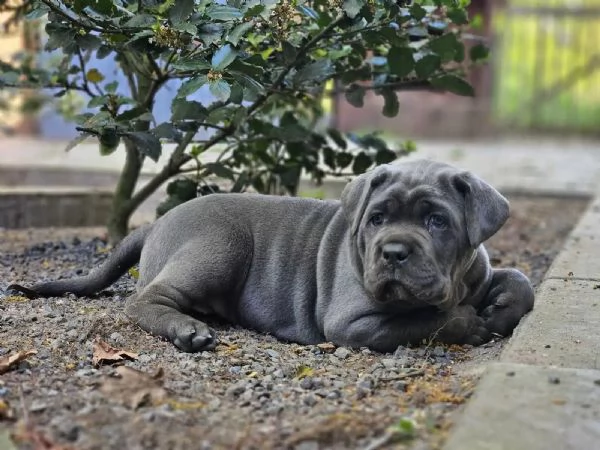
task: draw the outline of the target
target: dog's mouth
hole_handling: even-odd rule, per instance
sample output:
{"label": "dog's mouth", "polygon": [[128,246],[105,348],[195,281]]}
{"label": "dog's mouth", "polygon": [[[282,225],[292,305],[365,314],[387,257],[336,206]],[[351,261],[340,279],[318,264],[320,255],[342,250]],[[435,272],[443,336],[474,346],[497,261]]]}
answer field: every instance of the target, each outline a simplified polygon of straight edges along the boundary
{"label": "dog's mouth", "polygon": [[442,309],[448,298],[447,289],[444,283],[435,283],[431,282],[421,283],[408,283],[395,279],[388,279],[386,280],[381,280],[373,286],[373,295],[376,301],[387,304],[393,303],[404,308],[409,309],[420,308],[424,306],[435,306]]}

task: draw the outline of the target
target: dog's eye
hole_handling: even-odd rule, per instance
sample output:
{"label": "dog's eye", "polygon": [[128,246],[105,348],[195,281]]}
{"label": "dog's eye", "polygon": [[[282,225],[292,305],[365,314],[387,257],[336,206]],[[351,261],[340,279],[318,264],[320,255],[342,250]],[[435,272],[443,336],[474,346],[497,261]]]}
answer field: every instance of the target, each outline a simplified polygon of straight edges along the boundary
{"label": "dog's eye", "polygon": [[427,222],[427,227],[429,230],[434,229],[443,229],[447,228],[448,224],[448,221],[446,217],[442,215],[438,214],[433,214],[428,217]]}
{"label": "dog's eye", "polygon": [[376,213],[372,215],[369,221],[372,225],[377,226],[383,225],[384,217],[382,213]]}

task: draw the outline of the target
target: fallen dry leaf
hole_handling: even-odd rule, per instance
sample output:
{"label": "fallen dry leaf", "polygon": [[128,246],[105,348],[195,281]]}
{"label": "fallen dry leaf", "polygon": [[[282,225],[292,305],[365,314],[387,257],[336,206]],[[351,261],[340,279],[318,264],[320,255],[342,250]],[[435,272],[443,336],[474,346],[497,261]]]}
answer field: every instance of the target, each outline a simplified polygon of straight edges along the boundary
{"label": "fallen dry leaf", "polygon": [[26,351],[22,351],[11,354],[0,358],[0,374],[5,373],[14,368],[20,362],[26,359],[30,356],[37,354],[37,350],[30,350]]}
{"label": "fallen dry leaf", "polygon": [[118,377],[110,377],[105,380],[100,387],[101,392],[111,398],[133,409],[139,408],[143,406],[162,404],[168,398],[168,392],[163,386],[163,380],[164,374],[161,368],[153,375],[125,366],[118,366],[116,370]]}
{"label": "fallen dry leaf", "polygon": [[93,343],[93,353],[92,364],[97,367],[103,363],[112,364],[122,361],[126,359],[133,360],[138,359],[138,354],[115,348],[102,340],[97,336]]}
{"label": "fallen dry leaf", "polygon": [[0,421],[7,420],[13,420],[15,417],[14,411],[6,401],[0,399]]}
{"label": "fallen dry leaf", "polygon": [[63,445],[55,444],[40,431],[34,428],[32,424],[30,424],[19,422],[14,433],[13,432],[12,439],[17,443],[25,443],[29,444],[29,447],[35,450],[73,450],[73,447]]}
{"label": "fallen dry leaf", "polygon": [[324,353],[332,353],[336,350],[336,346],[334,344],[327,342],[323,343],[317,344],[317,347]]}

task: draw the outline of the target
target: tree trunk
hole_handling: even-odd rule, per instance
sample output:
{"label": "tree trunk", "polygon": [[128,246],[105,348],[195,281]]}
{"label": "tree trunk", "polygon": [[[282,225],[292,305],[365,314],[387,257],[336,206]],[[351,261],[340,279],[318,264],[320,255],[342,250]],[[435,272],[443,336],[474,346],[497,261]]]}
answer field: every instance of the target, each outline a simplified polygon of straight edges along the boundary
{"label": "tree trunk", "polygon": [[128,232],[129,221],[134,211],[130,206],[130,201],[135,189],[143,164],[143,157],[136,147],[128,142],[126,145],[126,160],[114,192],[112,205],[107,226],[109,239],[112,244],[116,244],[126,236]]}
{"label": "tree trunk", "polygon": [[[132,215],[136,208],[132,206],[131,199],[135,190],[143,164],[144,158],[143,154],[131,142],[125,141],[126,155],[126,160],[119,177],[115,190],[111,209],[107,225],[108,236],[111,244],[115,244],[119,242],[128,234],[129,222]],[[142,75],[137,75],[137,88],[131,85],[132,95],[138,105],[143,105],[144,100],[147,93],[150,89],[152,81]],[[148,131],[151,123],[144,121],[136,121],[135,131]],[[148,111],[152,111],[154,99],[153,97],[146,106]],[[123,66],[124,71],[128,69]]]}

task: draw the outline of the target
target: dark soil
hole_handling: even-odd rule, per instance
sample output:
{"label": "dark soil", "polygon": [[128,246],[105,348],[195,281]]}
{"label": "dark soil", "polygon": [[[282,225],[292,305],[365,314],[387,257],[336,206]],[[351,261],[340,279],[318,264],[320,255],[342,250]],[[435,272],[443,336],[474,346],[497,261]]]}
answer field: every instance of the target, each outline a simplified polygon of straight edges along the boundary
{"label": "dark soil", "polygon": [[[2,358],[20,351],[36,350],[34,354],[0,376],[0,448],[74,449],[265,449],[274,448],[313,449],[440,448],[460,408],[471,395],[484,363],[497,357],[504,341],[493,342],[477,349],[428,345],[413,349],[400,347],[392,356],[329,346],[305,346],[281,343],[271,337],[226,325],[216,326],[221,343],[213,353],[185,354],[134,326],[123,315],[123,300],[133,288],[133,279],[129,274],[95,299],[79,299],[72,297],[30,300],[14,296],[0,298],[0,371]],[[580,199],[512,197],[512,219],[487,245],[494,266],[517,267],[526,273],[537,286],[588,202]],[[0,291],[12,282],[24,283],[85,273],[106,256],[106,246],[100,229],[3,230],[0,245]],[[136,353],[138,359],[124,361],[124,366],[93,365],[93,340],[97,337],[116,348]],[[124,367],[136,369],[144,373],[128,371]]]}

